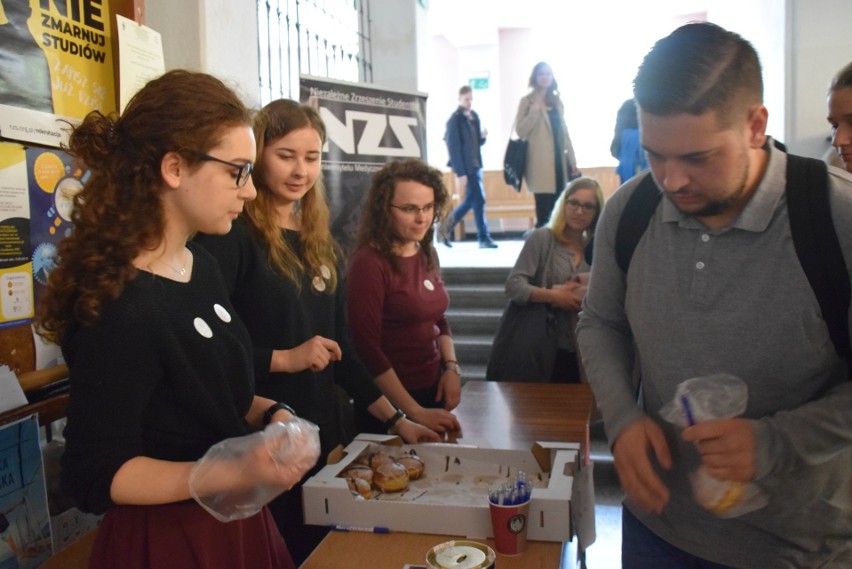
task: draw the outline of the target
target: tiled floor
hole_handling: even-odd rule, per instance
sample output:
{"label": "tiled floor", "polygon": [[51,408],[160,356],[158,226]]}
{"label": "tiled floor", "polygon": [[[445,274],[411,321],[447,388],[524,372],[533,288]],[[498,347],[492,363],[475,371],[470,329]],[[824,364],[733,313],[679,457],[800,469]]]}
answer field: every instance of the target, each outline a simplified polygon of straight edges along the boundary
{"label": "tiled floor", "polygon": [[[587,550],[586,563],[589,569],[619,569],[620,563],[622,493],[618,483],[608,446],[603,433],[602,425],[598,423],[592,426],[592,458],[595,465],[594,475],[596,500],[595,514],[596,522],[596,542]],[[498,240],[498,249],[479,249],[477,241],[452,242],[453,248],[448,248],[441,244],[436,245],[441,267],[512,267],[523,245],[523,240]]]}

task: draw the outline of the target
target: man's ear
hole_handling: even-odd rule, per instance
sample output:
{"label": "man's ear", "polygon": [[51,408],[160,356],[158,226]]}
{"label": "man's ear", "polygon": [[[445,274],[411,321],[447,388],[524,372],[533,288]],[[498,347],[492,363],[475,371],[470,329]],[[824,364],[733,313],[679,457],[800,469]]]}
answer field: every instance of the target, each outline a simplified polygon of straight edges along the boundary
{"label": "man's ear", "polygon": [[186,164],[180,155],[177,152],[171,151],[165,154],[161,161],[161,175],[164,181],[167,186],[175,189],[180,187],[181,177],[186,171]]}
{"label": "man's ear", "polygon": [[751,148],[761,148],[765,145],[766,139],[766,129],[768,121],[768,111],[765,106],[761,104],[753,109],[748,119],[749,141]]}

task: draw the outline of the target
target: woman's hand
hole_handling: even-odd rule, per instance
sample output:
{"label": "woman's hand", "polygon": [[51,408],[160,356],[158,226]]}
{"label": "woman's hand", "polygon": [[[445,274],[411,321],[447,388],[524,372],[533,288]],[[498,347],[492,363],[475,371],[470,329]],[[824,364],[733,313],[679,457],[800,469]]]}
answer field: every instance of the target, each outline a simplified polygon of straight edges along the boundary
{"label": "woman's hand", "polygon": [[431,429],[408,419],[401,419],[396,427],[396,432],[406,443],[411,444],[422,442],[440,442],[442,439],[440,435]]}
{"label": "woman's hand", "polygon": [[338,343],[332,340],[317,335],[295,348],[288,350],[274,350],[269,371],[295,373],[309,369],[315,372],[322,371],[333,361],[339,361],[342,357],[342,352]]}
{"label": "woman's hand", "polygon": [[439,380],[435,402],[444,401],[444,408],[449,411],[453,410],[459,405],[461,396],[461,377],[455,370],[446,369]]}
{"label": "woman's hand", "polygon": [[572,280],[562,284],[556,285],[551,289],[552,299],[552,304],[564,310],[575,311],[580,309],[580,306],[585,295],[586,287],[578,282]]}
{"label": "woman's hand", "polygon": [[459,430],[460,426],[457,418],[450,412],[444,409],[434,408],[425,408],[421,407],[409,415],[411,419],[432,430],[441,433]]}

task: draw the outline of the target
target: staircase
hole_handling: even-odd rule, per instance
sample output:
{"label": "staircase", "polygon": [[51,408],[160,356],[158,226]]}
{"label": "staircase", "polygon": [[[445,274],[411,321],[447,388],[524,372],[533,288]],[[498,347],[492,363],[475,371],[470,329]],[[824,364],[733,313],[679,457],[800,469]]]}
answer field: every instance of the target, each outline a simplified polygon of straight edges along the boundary
{"label": "staircase", "polygon": [[507,302],[504,291],[504,285],[510,271],[509,267],[493,268],[466,268],[446,267],[441,270],[445,285],[450,298],[450,305],[446,315],[452,331],[456,355],[463,370],[463,382],[481,380],[485,380],[485,373],[498,323]]}

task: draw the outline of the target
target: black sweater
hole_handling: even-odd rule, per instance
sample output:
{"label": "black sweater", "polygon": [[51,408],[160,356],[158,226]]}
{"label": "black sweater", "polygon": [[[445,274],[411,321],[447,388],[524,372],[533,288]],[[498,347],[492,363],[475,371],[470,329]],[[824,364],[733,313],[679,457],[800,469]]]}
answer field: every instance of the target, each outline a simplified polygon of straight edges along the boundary
{"label": "black sweater", "polygon": [[[302,275],[300,288],[269,266],[266,249],[252,235],[244,220],[238,218],[229,234],[221,236],[199,235],[194,239],[209,250],[218,260],[234,306],[248,329],[254,346],[257,394],[291,405],[300,416],[319,425],[323,459],[342,440],[336,402],[335,383],[339,384],[355,401],[356,406],[363,409],[382,396],[370,374],[358,357],[351,341],[346,319],[345,288],[340,281],[335,292],[319,291],[313,286],[314,275]],[[308,370],[296,373],[269,373],[272,349],[294,349],[316,335],[337,341],[344,355],[341,361],[332,363],[319,373]],[[300,251],[297,232],[282,230],[293,251]],[[339,279],[344,274],[338,270]]]}
{"label": "black sweater", "polygon": [[70,370],[70,401],[67,409],[66,450],[62,460],[61,483],[81,510],[100,513],[113,505],[108,493],[118,467],[137,455],[172,461],[195,461],[220,440],[251,432],[245,421],[253,396],[253,377],[249,337],[230,302],[215,261],[202,248],[189,244],[194,257],[191,281],[182,284],[141,270],[118,299],[105,305],[98,321],[92,326],[71,325],[61,346]]}

